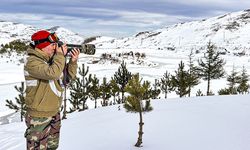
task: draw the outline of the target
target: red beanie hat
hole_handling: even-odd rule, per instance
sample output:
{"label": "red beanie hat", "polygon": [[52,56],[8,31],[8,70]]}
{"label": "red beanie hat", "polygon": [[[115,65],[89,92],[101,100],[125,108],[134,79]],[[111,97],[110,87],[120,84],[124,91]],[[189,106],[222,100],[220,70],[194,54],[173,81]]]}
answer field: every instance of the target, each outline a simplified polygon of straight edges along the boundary
{"label": "red beanie hat", "polygon": [[[40,40],[48,38],[48,37],[50,34],[51,33],[45,30],[41,30],[35,33],[31,36],[31,40],[34,41]],[[35,47],[41,49],[46,47],[51,44],[49,41],[45,41],[45,42],[35,45]]]}

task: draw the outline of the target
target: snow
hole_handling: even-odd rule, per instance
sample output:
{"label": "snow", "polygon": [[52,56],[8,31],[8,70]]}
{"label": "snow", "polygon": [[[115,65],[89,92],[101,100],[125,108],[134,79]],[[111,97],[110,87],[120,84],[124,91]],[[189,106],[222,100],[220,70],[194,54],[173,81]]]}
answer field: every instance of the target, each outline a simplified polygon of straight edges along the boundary
{"label": "snow", "polygon": [[[160,100],[153,100],[153,111],[144,115],[144,123],[143,150],[163,150],[167,149],[176,150],[181,150],[186,149],[191,150],[225,150],[246,150],[250,148],[249,139],[250,138],[248,125],[250,121],[249,117],[250,115],[249,110],[250,104],[248,100],[249,96],[225,96],[223,97],[213,97],[191,98],[182,99]],[[135,149],[132,144],[135,144],[137,138],[138,124],[139,119],[138,114],[134,114],[126,113],[124,110],[118,111],[116,106],[108,108],[101,108],[97,110],[92,110],[85,113],[84,115],[79,113],[77,116],[73,116],[65,121],[63,129],[61,129],[67,133],[62,132],[62,147],[66,149],[78,149],[82,146],[87,149],[96,150],[101,149],[118,149],[122,150]],[[79,138],[74,137],[80,133],[82,133],[83,137]],[[63,143],[71,138],[75,140]],[[64,129],[70,129],[69,134]],[[84,135],[88,135],[85,139]]]}
{"label": "snow", "polygon": [[[250,146],[249,140],[250,138],[250,130],[249,126],[250,122],[250,106],[249,95],[241,95],[237,96],[223,96],[197,97],[178,99],[180,98],[165,100],[166,99],[156,100],[152,100],[153,111],[148,113],[144,114],[143,145],[142,150],[164,150],[168,149],[175,150],[184,150],[182,149],[192,150],[249,150]],[[120,112],[117,105],[102,108],[93,109],[68,115],[68,119],[62,121],[60,146],[59,150],[81,149],[94,150],[106,149],[113,150],[135,150],[139,148],[133,146],[137,139],[139,116],[138,114],[128,113],[124,110],[122,106]],[[23,134],[25,127],[24,123],[17,122],[0,126],[1,141],[0,150],[19,150],[25,148],[25,140]]]}
{"label": "snow", "polygon": [[[244,65],[250,75],[249,37],[250,23],[239,20],[239,16],[250,12],[239,12],[227,14],[223,17],[216,17],[205,20],[186,23],[182,23],[149,32],[136,36],[118,39],[107,37],[99,37],[93,42],[97,47],[96,55],[90,56],[81,53],[78,63],[80,68],[82,63],[89,67],[89,73],[95,74],[102,81],[103,76],[110,79],[117,70],[120,65],[109,61],[95,64],[90,64],[91,61],[100,59],[101,54],[108,53],[114,56],[119,53],[134,51],[146,54],[146,58],[142,60],[141,64],[134,58],[129,57],[123,60],[127,63],[127,69],[133,73],[139,73],[144,80],[148,80],[154,83],[154,79],[160,79],[167,70],[171,74],[178,68],[178,64],[182,60],[187,68],[188,57],[191,49],[205,51],[204,47],[210,39],[217,44],[217,46],[226,48],[231,52],[221,56],[226,62],[225,69],[227,73],[230,73],[233,67],[239,72]],[[250,150],[250,130],[249,126],[250,122],[250,106],[249,95],[225,96],[194,97],[199,88],[204,94],[207,86],[207,81],[201,80],[201,83],[192,90],[191,98],[180,98],[173,92],[168,95],[168,99],[152,100],[154,111],[144,114],[144,124],[143,147],[139,149],[147,150],[221,150]],[[121,110],[118,112],[118,105],[95,109],[93,109],[93,101],[88,100],[87,103],[90,109],[82,112],[69,114],[67,120],[63,120],[62,125],[60,146],[60,150],[77,149],[98,150],[102,149],[117,150],[134,150],[139,148],[134,147],[137,137],[139,118],[138,114],[127,113],[120,105]],[[0,64],[0,150],[16,150],[25,149],[25,139],[23,135],[26,127],[24,122],[20,122],[19,114],[12,111],[5,107],[6,99],[14,100],[18,93],[14,88],[15,85],[20,86],[20,82],[24,81],[23,72],[23,64],[19,62],[22,57],[12,52],[12,55],[1,55]],[[9,42],[14,39],[22,39],[29,40],[31,34],[39,29],[30,26],[8,22],[0,22],[0,44]],[[55,27],[50,29],[57,32],[65,42],[74,42],[78,43],[84,39],[69,30],[59,27]],[[211,81],[211,89],[217,95],[218,90],[227,86],[226,78]],[[236,20],[240,25],[239,29],[233,31],[225,30],[226,25],[233,20]],[[234,56],[235,47],[246,50],[246,56]],[[203,52],[194,55],[196,60],[202,57]],[[220,27],[216,33],[210,31],[217,27]],[[175,47],[175,50],[167,50],[168,47]],[[222,38],[225,33],[226,39]],[[154,36],[151,35],[162,32]],[[162,93],[161,97],[165,97]]]}

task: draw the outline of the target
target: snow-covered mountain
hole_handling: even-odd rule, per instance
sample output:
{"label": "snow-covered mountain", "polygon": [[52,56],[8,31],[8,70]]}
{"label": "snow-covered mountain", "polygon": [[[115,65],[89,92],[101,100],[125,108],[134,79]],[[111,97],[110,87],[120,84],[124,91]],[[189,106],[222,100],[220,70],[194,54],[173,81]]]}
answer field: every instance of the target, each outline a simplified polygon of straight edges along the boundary
{"label": "snow-covered mountain", "polygon": [[94,41],[97,47],[106,48],[139,48],[144,49],[144,48],[164,50],[166,49],[171,50],[188,50],[192,49],[197,50],[202,50],[206,44],[210,41],[214,43],[219,48],[224,51],[243,50],[250,53],[250,9],[247,10],[231,13],[229,13],[224,15],[202,20],[183,23],[179,23],[177,24],[152,31],[146,31],[138,33],[133,36],[125,38],[117,39],[118,40],[112,39],[105,41],[102,39]]}
{"label": "snow-covered mountain", "polygon": [[[210,41],[214,43],[221,50],[226,52],[237,51],[250,53],[250,9],[241,11],[230,13],[223,15],[197,21],[188,22],[175,24],[171,26],[167,26],[157,30],[140,32],[130,37],[119,38],[119,39],[109,37],[97,36],[96,40],[91,42],[95,44],[97,48],[111,48],[125,49],[123,48],[141,49],[170,50],[184,51],[192,49],[195,50],[204,50],[206,45]],[[16,39],[26,40],[30,40],[30,36],[40,28],[33,27],[33,26],[10,22],[0,21],[0,44],[9,42]],[[60,38],[64,41],[68,43],[82,43],[84,40],[84,38],[73,32],[67,29],[57,26],[46,30],[48,30],[51,32],[56,32]]]}
{"label": "snow-covered mountain", "polygon": [[[39,28],[37,28],[30,25],[28,25],[17,23],[12,22],[0,21],[0,44],[4,44],[14,40],[19,39],[25,41],[30,41],[30,38],[32,34],[39,30],[42,30]],[[70,43],[82,43],[84,40],[84,38],[77,34],[67,29],[57,26],[45,30],[47,30],[51,32],[56,32],[60,39],[65,42]]]}

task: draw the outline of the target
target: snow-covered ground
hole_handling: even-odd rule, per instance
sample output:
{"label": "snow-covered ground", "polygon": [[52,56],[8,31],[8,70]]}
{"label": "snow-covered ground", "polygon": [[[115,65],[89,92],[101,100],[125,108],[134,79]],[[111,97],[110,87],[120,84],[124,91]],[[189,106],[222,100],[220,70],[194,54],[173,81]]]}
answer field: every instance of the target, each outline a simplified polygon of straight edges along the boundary
{"label": "snow-covered ground", "polygon": [[[143,137],[144,145],[141,149],[148,150],[163,150],[167,149],[176,150],[202,150],[250,150],[250,130],[249,126],[250,122],[250,106],[249,95],[241,96],[222,96],[183,98],[179,100],[174,92],[167,96],[172,99],[164,100],[153,100],[154,111],[145,115],[145,133]],[[97,150],[101,149],[120,150],[127,150],[136,149],[133,145],[136,141],[137,137],[138,123],[138,115],[134,114],[126,113],[124,109],[118,112],[118,106],[108,107],[88,110],[83,112],[70,114],[67,120],[63,121],[60,149],[64,150],[77,149]],[[17,95],[14,85],[21,86],[19,82],[24,80],[23,75],[23,65],[18,65],[19,61],[14,58],[17,56],[11,56],[11,59],[5,57],[0,60],[0,123],[0,150],[16,150],[25,149],[25,140],[23,136],[25,128],[25,124],[20,122],[19,115],[14,113],[5,106],[5,99],[14,99]],[[169,51],[149,50],[138,50],[136,51],[145,52],[147,57],[144,61],[155,65],[151,66],[143,65],[130,64],[131,60],[126,60],[129,71],[134,73],[138,72],[142,75],[143,79],[149,80],[153,82],[155,78],[160,78],[167,71],[172,72],[177,69],[180,59],[187,63],[188,53],[178,53]],[[79,67],[83,63],[91,67],[89,72],[95,74],[100,78],[105,76],[109,78],[116,72],[120,64],[112,64],[108,62],[101,64],[88,64],[88,62],[99,57],[102,53],[106,52],[115,53],[128,50],[100,50],[93,56],[89,56],[82,54],[79,63]],[[223,56],[227,62],[225,68],[229,74],[234,64],[239,72],[243,64],[250,73],[249,56],[239,57],[227,55],[229,56]],[[220,89],[226,86],[226,79],[212,80],[211,89],[216,93]],[[207,84],[203,81],[198,86],[193,89],[192,95],[193,97],[199,88],[205,93]],[[91,101],[88,101],[89,107],[92,108]],[[201,57],[201,54],[195,57],[197,58]]]}
{"label": "snow-covered ground", "polygon": [[[137,137],[139,118],[139,114],[128,113],[121,107],[120,112],[117,106],[112,106],[101,108],[88,110],[83,112],[75,113],[68,115],[68,119],[62,121],[61,137],[59,150],[79,150],[77,149],[96,150],[104,149],[113,150],[134,150],[138,149],[145,150],[207,150],[250,150],[250,106],[249,95],[239,96],[223,96],[201,97],[196,97],[179,99],[159,100],[152,100],[153,111],[148,113],[144,114],[144,121],[143,148],[138,148],[134,147]],[[25,150],[25,141],[23,134],[25,127],[23,122],[17,122],[0,126],[0,150]]]}

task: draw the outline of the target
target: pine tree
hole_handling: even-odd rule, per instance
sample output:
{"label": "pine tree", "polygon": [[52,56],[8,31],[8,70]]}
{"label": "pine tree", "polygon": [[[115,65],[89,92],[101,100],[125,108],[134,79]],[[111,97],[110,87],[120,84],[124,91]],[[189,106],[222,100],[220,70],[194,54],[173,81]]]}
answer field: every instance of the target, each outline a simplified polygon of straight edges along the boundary
{"label": "pine tree", "polygon": [[243,65],[243,68],[240,76],[239,77],[239,87],[238,85],[237,90],[240,94],[244,94],[248,93],[248,90],[250,86],[248,83],[249,79],[249,74],[248,76],[247,71]]}
{"label": "pine tree", "polygon": [[86,71],[85,68],[83,67],[85,67],[83,63],[82,66],[82,71],[79,71],[79,75],[80,74],[82,78],[81,82],[82,84],[81,89],[82,87],[82,91],[81,94],[82,94],[79,100],[79,101],[82,106],[83,107],[79,110],[81,111],[85,111],[83,110],[88,109],[88,106],[86,104],[87,99],[89,98],[90,88],[89,89],[92,77],[92,74],[89,74],[88,78],[87,75],[89,70],[89,66],[88,65]]}
{"label": "pine tree", "polygon": [[196,96],[204,96],[204,95],[200,89],[199,89],[196,94]]}
{"label": "pine tree", "polygon": [[218,79],[224,76],[225,72],[223,68],[223,67],[225,64],[224,60],[221,58],[220,57],[220,53],[216,52],[215,49],[215,45],[213,45],[210,41],[207,46],[207,50],[205,54],[204,55],[204,61],[203,59],[199,59],[198,62],[199,65],[197,69],[199,76],[203,78],[205,80],[207,80],[207,95],[211,94],[210,93],[210,83],[211,79]]}
{"label": "pine tree", "polygon": [[[230,75],[227,77],[227,81],[230,83],[228,83],[229,87],[228,90],[229,94],[237,94],[237,89],[236,84],[239,83],[240,77],[238,76],[238,72],[235,71],[235,68],[234,65]],[[219,92],[222,93],[223,93],[223,91]],[[225,90],[224,93],[225,95]]]}
{"label": "pine tree", "polygon": [[100,98],[101,93],[100,92],[99,79],[95,76],[91,79],[90,90],[90,94],[89,92],[90,96],[90,99],[93,100],[94,100],[95,104],[95,108],[97,108],[97,99]]}
{"label": "pine tree", "polygon": [[[148,81],[144,81],[143,84],[146,88],[147,87],[142,99],[156,99],[156,97],[160,94],[160,90],[155,87],[154,88],[154,90],[151,86],[151,83]],[[154,86],[157,85],[157,83],[158,85],[157,80],[155,80],[156,84],[155,82]]]}
{"label": "pine tree", "polygon": [[24,82],[21,82],[21,87],[19,87],[15,86],[15,89],[19,92],[18,97],[15,97],[16,103],[16,104],[11,101],[13,100],[6,100],[6,102],[7,104],[5,105],[11,109],[14,109],[17,113],[19,110],[21,115],[20,116],[22,122],[23,120],[23,119],[25,116],[26,112],[26,108],[24,96],[25,92]]}
{"label": "pine tree", "polygon": [[219,95],[230,95],[231,93],[230,89],[228,88],[223,88],[225,89],[220,89],[218,92]]}
{"label": "pine tree", "polygon": [[114,77],[114,78],[116,82],[116,83],[120,85],[120,90],[122,94],[122,101],[120,102],[124,103],[125,102],[124,95],[125,91],[125,87],[128,82],[131,78],[131,71],[130,73],[126,67],[126,63],[123,61],[120,67],[119,67],[117,72],[115,72]]}
{"label": "pine tree", "polygon": [[71,113],[75,111],[80,110],[80,104],[79,99],[80,95],[80,91],[76,92],[77,89],[80,89],[80,84],[79,84],[80,82],[78,77],[76,80],[70,83],[70,89],[74,91],[71,91],[70,94],[71,98],[69,99],[68,99],[70,103],[70,104],[73,106],[68,109],[71,109],[67,112],[70,113]]}
{"label": "pine tree", "polygon": [[196,72],[197,67],[195,67],[193,62],[194,54],[192,50],[191,51],[189,55],[189,66],[188,64],[189,68],[189,73],[188,78],[189,76],[188,81],[189,86],[188,89],[189,87],[188,91],[189,91],[188,95],[190,98],[191,92],[191,88],[199,84],[200,83],[199,81],[199,77],[197,71]]}
{"label": "pine tree", "polygon": [[171,76],[166,70],[166,74],[165,72],[163,76],[160,80],[161,80],[160,85],[161,91],[165,93],[165,99],[167,99],[167,94],[173,90],[173,88],[171,80]]}
{"label": "pine tree", "polygon": [[86,104],[87,99],[89,98],[90,88],[90,83],[92,78],[92,74],[89,74],[88,78],[87,76],[89,69],[89,67],[85,68],[85,66],[86,65],[82,64],[82,68],[79,68],[79,73],[81,77],[79,79],[78,76],[73,84],[70,84],[70,89],[71,89],[70,93],[71,97],[71,101],[70,101],[73,106],[74,107],[70,109],[73,110],[83,111],[88,108]]}
{"label": "pine tree", "polygon": [[117,100],[116,101],[116,96],[120,95],[119,94],[119,87],[115,80],[113,79],[115,78],[111,78],[110,85],[111,86],[110,89],[111,87],[110,93],[113,97],[113,105],[115,105]]}
{"label": "pine tree", "polygon": [[67,86],[64,85],[64,94],[63,105],[61,107],[63,111],[63,114],[62,119],[68,119],[66,118],[67,110],[67,100],[68,100],[66,96],[67,94],[66,95],[67,90]]}
{"label": "pine tree", "polygon": [[101,100],[101,105],[104,106],[108,106],[109,102],[108,104],[108,101],[111,96],[111,91],[110,93],[111,87],[109,82],[107,82],[107,78],[105,76],[103,79],[103,82],[100,86],[100,95],[103,100],[102,102]]}
{"label": "pine tree", "polygon": [[184,68],[185,67],[183,62],[181,61],[179,65],[179,67],[177,71],[175,71],[175,76],[172,75],[171,80],[172,83],[174,88],[175,88],[176,94],[180,96],[181,97],[182,97],[188,94],[189,92],[189,80],[188,82],[189,76],[187,75],[189,75],[188,71],[185,71]]}
{"label": "pine tree", "polygon": [[155,79],[155,83],[153,85],[154,88],[153,89],[151,88],[149,92],[151,93],[151,98],[153,99],[157,99],[157,96],[160,94],[161,90],[159,89],[160,85],[159,80]]}
{"label": "pine tree", "polygon": [[[143,98],[147,98],[147,92],[149,88],[149,82],[143,82],[145,83],[141,84],[142,79],[139,79],[139,74],[135,74],[137,75],[133,75],[131,79],[128,83],[125,89],[125,91],[129,93],[130,94],[125,102],[124,107],[127,111],[128,112],[139,113],[140,119],[139,126],[138,139],[135,145],[136,147],[140,147],[142,143],[143,127],[144,124],[143,119],[142,113],[151,111],[153,109],[150,103],[150,101],[149,99],[145,99]],[[145,105],[143,105],[143,100],[146,100]]]}

